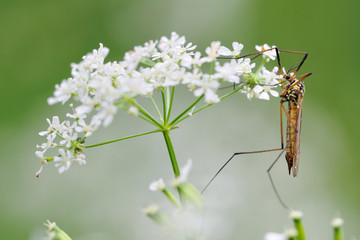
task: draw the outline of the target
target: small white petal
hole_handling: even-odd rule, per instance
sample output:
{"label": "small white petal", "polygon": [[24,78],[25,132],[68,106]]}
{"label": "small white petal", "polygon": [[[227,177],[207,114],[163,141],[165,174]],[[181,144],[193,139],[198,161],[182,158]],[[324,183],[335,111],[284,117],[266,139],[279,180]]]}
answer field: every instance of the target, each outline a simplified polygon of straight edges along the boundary
{"label": "small white petal", "polygon": [[263,92],[259,95],[259,99],[267,100],[271,99],[270,98],[267,92]]}
{"label": "small white petal", "polygon": [[285,240],[287,239],[285,235],[283,234],[271,232],[270,232],[266,234],[264,238],[264,240]]}
{"label": "small white petal", "polygon": [[263,91],[264,89],[262,86],[258,85],[256,85],[253,89],[253,90],[255,93],[259,93]]}
{"label": "small white petal", "polygon": [[232,53],[231,50],[223,46],[221,46],[218,51],[219,55],[225,56],[229,56],[233,54]]}
{"label": "small white petal", "polygon": [[271,90],[269,91],[272,96],[277,97],[279,96],[279,93],[277,91]]}
{"label": "small white petal", "polygon": [[149,189],[152,191],[156,191],[160,190],[161,191],[165,188],[165,184],[162,178],[161,178],[158,180],[153,182],[149,185]]}
{"label": "small white petal", "polygon": [[182,169],[181,167],[181,174],[179,178],[180,181],[182,182],[186,181],[190,172],[192,165],[192,160],[190,159],[189,158],[186,164]]}

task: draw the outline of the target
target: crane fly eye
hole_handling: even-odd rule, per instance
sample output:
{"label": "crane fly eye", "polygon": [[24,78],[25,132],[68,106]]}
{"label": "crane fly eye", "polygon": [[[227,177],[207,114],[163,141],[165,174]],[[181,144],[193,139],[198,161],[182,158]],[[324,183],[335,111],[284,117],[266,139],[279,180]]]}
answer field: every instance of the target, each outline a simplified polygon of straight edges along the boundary
{"label": "crane fly eye", "polygon": [[290,75],[286,75],[285,79],[288,80],[290,79]]}

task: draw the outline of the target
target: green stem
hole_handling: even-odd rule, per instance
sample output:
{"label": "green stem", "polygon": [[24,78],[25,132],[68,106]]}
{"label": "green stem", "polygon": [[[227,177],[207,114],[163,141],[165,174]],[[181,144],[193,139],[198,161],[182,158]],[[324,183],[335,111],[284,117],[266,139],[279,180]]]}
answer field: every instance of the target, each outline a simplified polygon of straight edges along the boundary
{"label": "green stem", "polygon": [[296,239],[299,240],[303,240],[307,239],[305,237],[305,235],[302,223],[300,218],[295,218],[297,219],[293,219],[295,227],[296,231],[297,229],[298,234]]}
{"label": "green stem", "polygon": [[341,227],[336,227],[338,228],[334,228],[334,239],[337,240],[343,240],[343,237],[342,232],[340,228]]}
{"label": "green stem", "polygon": [[189,110],[193,108],[204,96],[204,94],[202,95],[194,102],[187,108],[174,119],[169,125],[171,126],[175,125],[176,122],[177,124],[178,119],[179,119],[184,115],[189,112]]}
{"label": "green stem", "polygon": [[146,117],[141,115],[138,115],[138,117],[142,119],[155,126],[156,127],[160,127],[152,121]]}
{"label": "green stem", "polygon": [[163,90],[161,90],[162,100],[163,109],[164,119],[164,124],[166,124],[168,120],[167,111],[167,106],[165,94]]}
{"label": "green stem", "polygon": [[169,120],[171,112],[173,103],[175,88],[176,87],[172,87],[171,96],[168,110],[168,114],[167,115]]}
{"label": "green stem", "polygon": [[164,140],[165,140],[168,151],[172,166],[175,177],[179,177],[180,176],[180,172],[176,158],[175,153],[171,140],[170,136],[169,131],[165,130],[161,131],[163,132]]}
{"label": "green stem", "polygon": [[109,141],[105,142],[92,145],[85,146],[85,148],[90,148],[99,146],[108,144],[121,141],[137,137],[146,135],[158,132],[160,132],[163,130],[159,129],[157,130],[152,131],[139,134],[129,136],[122,138]]}
{"label": "green stem", "polygon": [[[159,127],[158,125],[153,122],[153,121],[146,117],[141,115],[138,115],[136,116],[142,119],[155,126],[155,127]],[[120,108],[126,111],[128,111],[128,108],[123,106],[119,106],[122,107]]]}
{"label": "green stem", "polygon": [[151,101],[154,106],[159,117],[160,121],[163,121],[163,119],[159,109],[153,98],[151,96],[149,97]]}
{"label": "green stem", "polygon": [[174,195],[169,191],[165,188],[162,190],[163,192],[176,207],[180,208],[181,206],[181,205]]}
{"label": "green stem", "polygon": [[266,58],[263,58],[262,62],[261,63],[258,67],[256,72],[255,73],[255,81],[261,69],[266,63]]}
{"label": "green stem", "polygon": [[137,103],[135,103],[141,113],[145,116],[150,120],[151,120],[151,122],[161,129],[163,128],[163,125],[160,123],[149,113],[141,106]]}
{"label": "green stem", "polygon": [[[220,97],[220,101],[221,101],[226,98],[232,95],[240,90],[245,86],[243,85],[241,85],[241,86],[237,88],[231,92]],[[207,104],[198,109],[191,114],[193,115],[206,108],[211,106],[215,104],[216,103],[211,103]],[[187,118],[191,116],[192,115],[187,115],[177,121],[171,124],[176,125],[181,122]]]}
{"label": "green stem", "polygon": [[209,70],[209,75],[212,75],[214,69],[215,61],[214,59],[211,64],[210,71]]}

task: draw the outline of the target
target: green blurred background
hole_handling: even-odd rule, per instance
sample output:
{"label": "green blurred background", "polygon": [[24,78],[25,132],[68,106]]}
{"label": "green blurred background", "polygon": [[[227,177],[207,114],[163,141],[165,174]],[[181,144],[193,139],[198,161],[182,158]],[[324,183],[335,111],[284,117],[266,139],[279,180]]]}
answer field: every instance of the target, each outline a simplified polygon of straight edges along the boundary
{"label": "green blurred background", "polygon": [[[332,234],[330,222],[334,216],[344,217],[347,239],[360,236],[359,142],[360,126],[358,59],[360,54],[359,1],[310,1],[190,0],[176,1],[169,0],[97,1],[47,1],[1,0],[0,5],[0,101],[1,107],[0,130],[1,137],[0,154],[0,239],[41,239],[44,229],[42,223],[47,219],[55,221],[75,239],[161,239],[161,232],[155,224],[141,214],[141,210],[147,203],[156,202],[165,208],[170,208],[163,196],[148,191],[148,184],[156,178],[172,179],[171,169],[165,146],[160,134],[88,150],[86,167],[75,167],[60,176],[50,164],[38,180],[34,174],[40,165],[34,154],[35,146],[43,141],[37,134],[48,126],[45,119],[54,115],[62,116],[67,110],[59,105],[48,107],[46,100],[52,94],[55,84],[70,76],[70,62],[80,62],[82,56],[102,43],[111,49],[107,60],[120,60],[125,52],[151,39],[158,39],[175,31],[197,45],[202,52],[215,39],[230,47],[233,40],[245,44],[244,54],[253,52],[256,44],[268,43],[283,49],[309,52],[309,57],[302,69],[302,73],[314,72],[306,81],[307,90],[304,101],[301,158],[299,176],[295,179],[287,175],[284,158],[273,170],[273,176],[284,199],[289,205],[304,212],[305,229],[309,239],[330,239]],[[279,101],[246,100],[245,96],[239,95],[214,106],[185,122],[172,135],[180,165],[184,165],[188,157],[192,158],[194,166],[189,180],[201,189],[232,152],[279,147]],[[207,205],[205,227],[206,239],[262,239],[267,231],[281,232],[292,225],[287,213],[277,201],[265,172],[276,153],[238,158],[231,163],[205,193]],[[121,112],[110,127],[98,131],[88,142],[94,143],[153,129],[140,121]],[[181,110],[181,101],[189,101],[190,95],[178,93],[176,100]],[[287,67],[294,62],[282,54],[282,61]]]}

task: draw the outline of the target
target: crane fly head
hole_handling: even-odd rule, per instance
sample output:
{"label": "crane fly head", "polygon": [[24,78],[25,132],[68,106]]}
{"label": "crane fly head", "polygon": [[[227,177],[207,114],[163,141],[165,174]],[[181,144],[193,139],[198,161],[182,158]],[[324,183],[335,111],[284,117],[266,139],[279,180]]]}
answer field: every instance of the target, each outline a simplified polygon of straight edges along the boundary
{"label": "crane fly head", "polygon": [[283,74],[283,79],[287,81],[288,82],[292,82],[290,81],[294,78],[293,77],[291,74],[287,73],[285,74]]}

